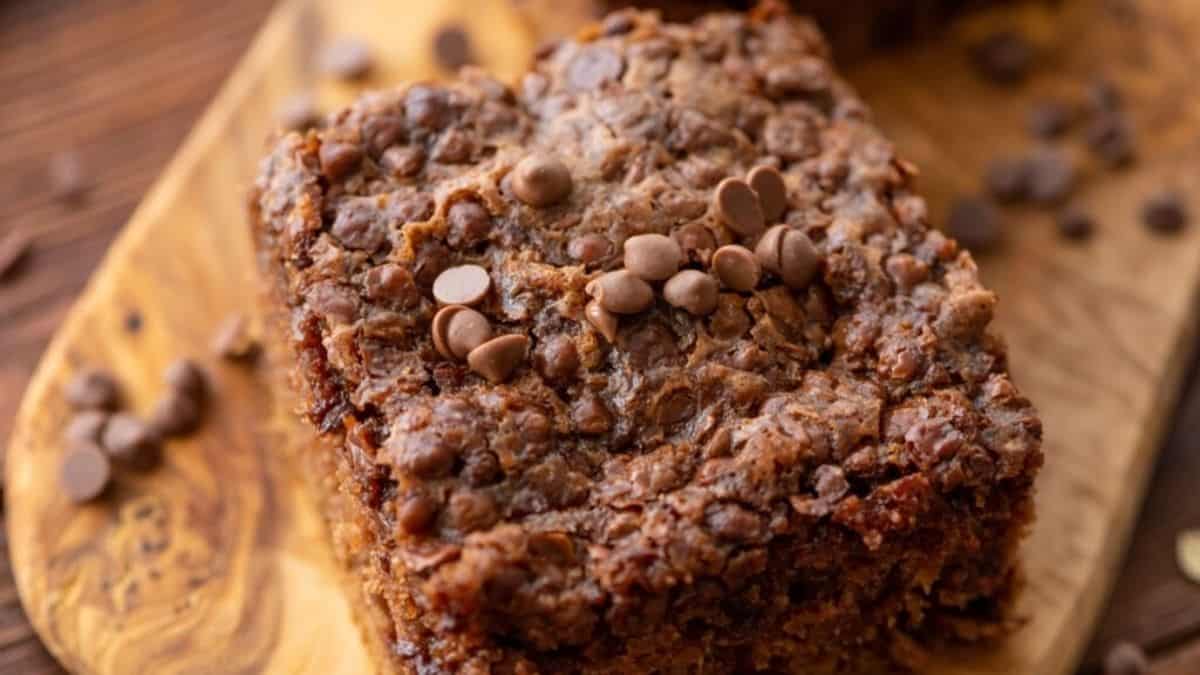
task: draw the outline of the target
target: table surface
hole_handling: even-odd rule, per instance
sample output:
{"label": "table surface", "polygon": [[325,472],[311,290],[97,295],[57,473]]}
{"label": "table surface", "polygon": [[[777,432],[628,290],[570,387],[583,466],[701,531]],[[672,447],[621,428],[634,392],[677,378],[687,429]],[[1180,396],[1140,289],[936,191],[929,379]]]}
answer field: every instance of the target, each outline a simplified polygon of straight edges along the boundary
{"label": "table surface", "polygon": [[[268,13],[273,0],[216,0],[162,3],[151,0],[0,0],[0,92],[0,136],[6,143],[0,158],[0,236],[21,227],[36,237],[33,252],[14,278],[0,284],[0,449],[6,444],[16,406],[44,347],[108,245],[222,83]],[[1200,671],[1200,588],[1181,577],[1174,563],[1174,539],[1180,528],[1200,526],[1200,499],[1193,494],[1200,481],[1200,369],[1193,365],[1122,573],[1087,660],[1093,664],[1113,641],[1130,640],[1144,646],[1154,658],[1155,675],[1194,675]],[[61,673],[23,616],[9,568],[4,534],[0,531],[0,673]],[[60,152],[76,152],[93,182],[81,204],[69,206],[54,202],[46,185],[46,169],[51,157]]]}

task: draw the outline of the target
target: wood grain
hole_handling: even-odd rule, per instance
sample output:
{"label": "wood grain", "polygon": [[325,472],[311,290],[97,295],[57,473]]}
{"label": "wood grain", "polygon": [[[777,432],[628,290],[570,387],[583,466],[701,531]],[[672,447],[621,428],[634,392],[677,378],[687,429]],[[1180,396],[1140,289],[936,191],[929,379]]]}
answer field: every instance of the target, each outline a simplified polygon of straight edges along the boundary
{"label": "wood grain", "polygon": [[[1113,522],[1097,516],[1122,503],[1133,503],[1151,453],[1156,394],[1169,399],[1170,386],[1156,392],[1191,324],[1195,242],[1157,242],[1144,235],[1134,222],[1137,200],[1157,179],[1194,159],[1196,149],[1181,141],[1180,124],[1146,103],[1152,132],[1141,144],[1159,154],[1134,176],[1098,179],[1084,197],[1117,207],[1101,238],[1085,251],[1071,252],[1053,242],[1048,222],[1023,213],[1021,239],[985,270],[1003,295],[1003,322],[1013,344],[1017,375],[1046,411],[1052,456],[1043,488],[1043,521],[1035,540],[1055,544],[1032,551],[1035,592],[1047,587],[1046,597],[1074,624],[1091,620],[1133,507]],[[196,440],[172,448],[167,470],[121,483],[110,509],[70,511],[62,542],[22,541],[18,535],[27,514],[62,520],[65,505],[51,501],[9,511],[18,572],[28,546],[81,544],[57,550],[71,583],[43,586],[45,604],[33,605],[35,622],[45,634],[45,615],[65,617],[49,641],[72,668],[85,672],[138,672],[132,658],[181,650],[178,632],[149,631],[136,642],[121,634],[134,616],[161,629],[194,620],[208,628],[187,641],[238,636],[228,647],[254,663],[232,660],[220,672],[256,672],[273,664],[269,644],[292,640],[309,646],[311,635],[288,623],[269,631],[281,611],[272,579],[297,580],[289,565],[325,572],[318,526],[310,539],[294,531],[313,524],[271,451],[281,442],[295,442],[292,426],[272,424],[270,392],[238,371],[218,370],[219,384],[236,403]],[[143,411],[154,397],[158,371],[170,356],[188,350],[203,351],[208,333],[228,309],[249,304],[240,270],[251,269],[236,228],[242,223],[238,187],[251,169],[275,100],[306,79],[304,57],[261,59],[269,28],[247,63],[269,63],[272,76],[293,77],[277,84],[236,77],[127,231],[46,359],[47,363],[28,395],[12,451],[30,464],[28,475],[10,466],[10,492],[47,496],[57,450],[52,430],[64,413],[55,388],[66,366],[85,358],[115,363],[135,382],[135,402]],[[955,43],[854,74],[903,148],[926,168],[926,188],[940,206],[956,191],[973,188],[970,178],[986,156],[969,127],[956,137],[950,121],[984,119],[981,110],[965,104],[978,100],[1010,119],[1012,133],[994,139],[995,148],[1020,142],[1020,112],[998,92],[985,92],[963,72],[948,73],[951,94],[923,89],[895,76],[903,67],[938,75],[961,60]],[[197,604],[170,608],[142,597],[123,606],[114,590],[89,596],[80,570],[106,575],[134,574],[145,561],[113,549],[113,540],[141,543],[155,538],[121,515],[145,496],[187,494],[186,508],[168,508],[171,552],[220,546],[212,576],[196,590],[181,591]],[[131,341],[120,333],[114,300],[141,307],[157,328]],[[181,245],[218,253],[222,275],[175,254]],[[219,655],[205,651],[198,661],[170,663],[167,672],[210,671]],[[266,85],[266,99],[235,101],[229,92],[241,83],[241,93]],[[1194,10],[1179,2],[1162,4],[1178,20],[1195,22]],[[1135,90],[1148,103],[1183,79]],[[330,85],[321,91],[327,101],[343,100],[350,92]],[[1063,21],[1094,22],[1092,17],[1073,7]],[[1099,585],[1081,577],[1089,563],[1101,570]],[[113,565],[96,572],[84,550]],[[1077,650],[1087,631],[1076,625],[1071,649]],[[332,29],[360,32],[350,18]],[[940,151],[923,129],[939,129]],[[1133,28],[1117,28],[1101,17],[1120,40]],[[220,526],[206,528],[192,516],[204,516]],[[32,408],[45,423],[26,425]],[[295,13],[293,29],[312,25]],[[1123,79],[1137,86],[1141,67]],[[337,616],[323,609],[304,618]],[[1043,30],[1042,17],[1031,17],[1033,28]],[[23,596],[30,579],[21,571]],[[1186,188],[1195,178],[1180,172]],[[1047,531],[1047,519],[1064,527]],[[243,575],[232,583],[221,575]]]}

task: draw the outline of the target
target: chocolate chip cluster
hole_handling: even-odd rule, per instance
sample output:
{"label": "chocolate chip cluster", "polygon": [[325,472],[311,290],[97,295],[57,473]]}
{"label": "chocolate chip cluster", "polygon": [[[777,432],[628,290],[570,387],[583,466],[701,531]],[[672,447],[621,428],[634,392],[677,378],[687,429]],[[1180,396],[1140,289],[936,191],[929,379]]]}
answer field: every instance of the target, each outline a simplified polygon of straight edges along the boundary
{"label": "chocolate chip cluster", "polygon": [[754,245],[754,251],[740,244],[728,244],[717,249],[708,261],[708,270],[684,268],[687,257],[678,239],[712,238],[711,233],[675,232],[675,238],[661,234],[639,234],[624,240],[623,269],[607,272],[589,282],[585,290],[591,298],[585,310],[585,317],[609,342],[615,342],[620,315],[636,314],[650,309],[654,305],[655,289],[651,284],[662,282],[661,295],[669,304],[697,316],[706,316],[716,311],[720,287],[743,293],[755,291],[764,278],[764,273],[772,275],[794,290],[800,290],[810,285],[818,271],[820,259],[816,246],[804,232],[781,223],[766,229],[766,223],[778,221],[787,210],[787,187],[781,173],[772,166],[758,166],[744,179],[729,177],[720,182],[713,195],[713,208],[722,223],[742,241]]}

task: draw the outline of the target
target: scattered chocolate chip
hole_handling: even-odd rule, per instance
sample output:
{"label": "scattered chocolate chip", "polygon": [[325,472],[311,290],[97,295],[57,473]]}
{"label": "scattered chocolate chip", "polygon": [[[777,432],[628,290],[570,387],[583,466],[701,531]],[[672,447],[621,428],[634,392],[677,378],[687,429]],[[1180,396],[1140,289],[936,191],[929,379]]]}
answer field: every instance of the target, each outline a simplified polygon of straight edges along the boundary
{"label": "scattered chocolate chip", "polygon": [[1149,661],[1143,650],[1137,645],[1127,642],[1123,642],[1115,645],[1107,654],[1104,661],[1104,675],[1146,675],[1149,671]]}
{"label": "scattered chocolate chip", "polygon": [[99,410],[85,410],[74,415],[68,423],[64,431],[64,437],[68,442],[83,443],[99,443],[102,432],[109,418],[109,413]]}
{"label": "scattered chocolate chip", "polygon": [[1023,159],[999,158],[990,162],[985,171],[984,182],[989,194],[999,201],[1006,202],[1015,202],[1024,198],[1028,195],[1030,174],[1028,165]]}
{"label": "scattered chocolate chip", "polygon": [[775,222],[779,220],[787,209],[787,187],[782,175],[777,168],[767,166],[758,166],[748,174],[747,181],[758,196],[765,222]]}
{"label": "scattered chocolate chip", "polygon": [[952,206],[946,222],[946,232],[964,247],[975,253],[982,253],[990,250],[999,243],[1001,232],[1001,217],[998,211],[991,203],[979,198],[960,198]]}
{"label": "scattered chocolate chip", "polygon": [[400,506],[397,513],[397,523],[403,532],[412,535],[420,534],[426,532],[433,523],[437,515],[437,506],[433,499],[423,495],[417,495],[407,498]]}
{"label": "scattered chocolate chip", "polygon": [[849,490],[849,485],[842,468],[831,464],[819,466],[813,473],[815,491],[818,498],[827,502],[836,501],[845,495]]}
{"label": "scattered chocolate chip", "polygon": [[1068,207],[1059,212],[1056,219],[1057,230],[1066,239],[1078,241],[1090,238],[1095,228],[1094,221],[1089,213],[1077,207]]}
{"label": "scattered chocolate chip", "polygon": [[1024,80],[1030,71],[1034,58],[1034,48],[1023,35],[1011,30],[1005,30],[994,33],[972,47],[971,52],[973,62],[981,75],[994,82],[1004,84],[1013,84]]}
{"label": "scattered chocolate chip", "polygon": [[159,450],[159,439],[149,425],[131,414],[117,413],[111,416],[104,428],[101,438],[101,447],[115,460],[135,468],[147,468],[157,461]]}
{"label": "scattered chocolate chip", "polygon": [[1093,79],[1089,84],[1087,91],[1087,97],[1088,103],[1093,110],[1098,112],[1105,111],[1114,111],[1120,108],[1122,104],[1122,96],[1116,85],[1110,80],[1101,77]]}
{"label": "scattered chocolate chip", "polygon": [[433,54],[440,67],[447,70],[456,71],[463,66],[477,62],[476,61],[470,35],[464,27],[458,24],[447,24],[438,29],[433,38]]}
{"label": "scattered chocolate chip", "polygon": [[734,232],[743,236],[753,236],[762,232],[765,222],[762,205],[757,194],[746,181],[736,178],[727,178],[720,182],[714,194],[714,207],[719,218]]}
{"label": "scattered chocolate chip", "polygon": [[1176,540],[1176,553],[1177,563],[1182,573],[1193,583],[1200,584],[1200,529],[1180,531]]}
{"label": "scattered chocolate chip", "polygon": [[901,253],[889,257],[886,264],[886,268],[890,276],[901,288],[910,289],[923,282],[929,278],[929,265],[911,254]]}
{"label": "scattered chocolate chip", "polygon": [[215,335],[212,347],[215,353],[222,358],[231,361],[247,362],[256,359],[261,350],[261,346],[257,339],[251,335],[248,321],[244,315],[238,314],[231,314],[221,325]]}
{"label": "scattered chocolate chip", "polygon": [[760,240],[755,250],[755,255],[762,268],[780,277],[789,288],[800,289],[807,287],[815,277],[819,267],[819,255],[812,241],[802,232],[785,225],[777,225],[769,229]]}
{"label": "scattered chocolate chip", "polygon": [[649,308],[654,302],[653,291],[648,283],[627,270],[619,270],[606,273],[588,283],[585,291],[594,298],[599,305],[608,311],[617,314],[632,314],[639,313]]}
{"label": "scattered chocolate chip", "polygon": [[78,153],[74,151],[62,151],[51,157],[48,167],[49,185],[53,198],[61,202],[72,204],[77,203],[84,197],[89,187],[89,183],[83,163]]}
{"label": "scattered chocolate chip", "polygon": [[1028,182],[1028,197],[1041,204],[1057,204],[1069,197],[1076,185],[1076,171],[1072,162],[1062,153],[1053,149],[1044,149],[1035,153],[1027,160]]}
{"label": "scattered chocolate chip", "polygon": [[374,67],[374,59],[370,45],[361,39],[347,36],[339,39],[323,49],[320,56],[319,65],[322,72],[338,79],[348,81],[358,80],[367,76]]}
{"label": "scattered chocolate chip", "polygon": [[90,501],[100,496],[108,485],[112,475],[111,465],[107,456],[93,443],[79,443],[73,445],[68,451],[60,466],[59,481],[64,494],[73,502],[78,504]]}
{"label": "scattered chocolate chip", "polygon": [[1127,117],[1123,113],[1107,111],[1097,114],[1088,125],[1086,132],[1086,141],[1093,154],[1110,167],[1117,168],[1125,166],[1132,162],[1135,157],[1135,146],[1132,129]]}
{"label": "scattered chocolate chip", "polygon": [[712,267],[713,271],[724,286],[736,291],[747,292],[754,290],[757,286],[762,274],[761,266],[754,254],[747,248],[737,245],[726,245],[717,250],[712,257]]}
{"label": "scattered chocolate chip", "polygon": [[1044,139],[1052,139],[1062,135],[1067,131],[1074,120],[1074,113],[1071,107],[1065,103],[1055,100],[1044,100],[1035,103],[1029,110],[1027,118],[1027,127],[1030,134],[1037,138]]}
{"label": "scattered chocolate chip", "polygon": [[602,307],[596,300],[592,300],[585,306],[585,316],[588,320],[610,343],[615,342],[619,322],[617,316]]}
{"label": "scattered chocolate chip", "polygon": [[1141,208],[1141,219],[1146,226],[1153,231],[1162,234],[1171,234],[1180,231],[1187,225],[1188,215],[1183,201],[1179,194],[1173,191],[1163,191],[1145,200]]}
{"label": "scattered chocolate chip", "polygon": [[327,177],[332,180],[339,179],[358,167],[363,157],[362,148],[357,144],[341,141],[329,140],[322,143],[318,154],[322,172]]}
{"label": "scattered chocolate chip", "polygon": [[166,437],[183,435],[194,431],[199,425],[202,415],[202,405],[194,395],[177,389],[169,389],[157,402],[149,418],[150,433],[157,437]]}
{"label": "scattered chocolate chip", "polygon": [[624,70],[624,62],[620,54],[605,45],[593,44],[579,49],[568,64],[565,73],[566,81],[571,89],[577,92],[594,92],[605,83],[619,80]]}
{"label": "scattered chocolate chip", "polygon": [[123,326],[126,331],[132,334],[135,334],[139,332],[143,326],[143,316],[138,310],[131,310],[124,315]]}
{"label": "scattered chocolate chip", "polygon": [[193,360],[186,358],[179,358],[170,363],[165,370],[163,377],[164,381],[169,388],[186,393],[199,399],[203,398],[207,391],[207,381],[203,369]]}
{"label": "scattered chocolate chip", "polygon": [[524,203],[537,207],[545,207],[560,202],[570,194],[573,184],[570,171],[562,161],[555,157],[539,153],[528,156],[518,163],[513,172],[512,188],[515,195]]}
{"label": "scattered chocolate chip", "polygon": [[584,393],[573,405],[571,411],[571,419],[577,431],[583,434],[601,434],[610,430],[612,426],[612,416],[603,400],[591,393]]}
{"label": "scattered chocolate chip", "polygon": [[536,369],[545,377],[552,380],[564,380],[573,376],[580,365],[578,351],[572,338],[567,335],[554,335],[542,340],[535,353],[534,358]]}
{"label": "scattered chocolate chip", "polygon": [[24,228],[15,227],[0,238],[0,281],[4,281],[15,275],[20,266],[32,249],[32,238]]}
{"label": "scattered chocolate chip", "polygon": [[440,304],[472,306],[482,301],[486,296],[491,286],[491,279],[487,271],[479,265],[467,264],[449,268],[440,273],[434,282],[432,290],[434,297]]}
{"label": "scattered chocolate chip", "polygon": [[467,356],[468,365],[475,372],[494,384],[504,382],[524,360],[528,346],[528,338],[522,335],[504,335],[492,339],[474,348]]}
{"label": "scattered chocolate chip", "polygon": [[582,263],[587,264],[596,262],[608,255],[611,249],[611,243],[609,239],[599,234],[586,234],[571,240],[568,244],[568,254],[574,259]]}
{"label": "scattered chocolate chip", "polygon": [[492,217],[484,207],[476,201],[468,199],[455,202],[447,211],[447,224],[448,228],[447,241],[452,246],[472,246],[488,239],[492,226]]}
{"label": "scattered chocolate chip", "polygon": [[449,305],[444,307],[435,315],[431,329],[434,345],[440,354],[449,359],[463,359],[476,347],[491,339],[493,335],[491,325],[485,316],[477,311],[461,305]]}
{"label": "scattered chocolate chip", "polygon": [[698,270],[687,269],[679,272],[669,279],[663,287],[663,297],[671,305],[685,310],[694,315],[705,316],[712,313],[716,309],[718,297],[718,283],[714,278]]}
{"label": "scattered chocolate chip", "polygon": [[635,26],[635,18],[630,12],[614,12],[605,17],[601,24],[601,31],[603,35],[612,36],[625,34],[633,30]]}
{"label": "scattered chocolate chip", "polygon": [[115,377],[108,371],[96,368],[92,368],[79,373],[68,382],[65,389],[65,398],[72,407],[79,409],[115,410],[120,404],[120,388]]}
{"label": "scattered chocolate chip", "polygon": [[425,164],[425,153],[423,147],[415,146],[394,146],[384,151],[381,157],[381,165],[396,177],[409,177],[417,174]]}
{"label": "scattered chocolate chip", "polygon": [[280,126],[287,130],[301,132],[319,126],[321,119],[321,115],[314,96],[308,92],[300,92],[289,96],[280,103],[276,113],[276,118]]}
{"label": "scattered chocolate chip", "polygon": [[660,234],[644,234],[631,237],[624,242],[624,267],[640,278],[647,281],[661,281],[669,278],[678,271],[683,262],[683,253],[677,242],[670,237]]}

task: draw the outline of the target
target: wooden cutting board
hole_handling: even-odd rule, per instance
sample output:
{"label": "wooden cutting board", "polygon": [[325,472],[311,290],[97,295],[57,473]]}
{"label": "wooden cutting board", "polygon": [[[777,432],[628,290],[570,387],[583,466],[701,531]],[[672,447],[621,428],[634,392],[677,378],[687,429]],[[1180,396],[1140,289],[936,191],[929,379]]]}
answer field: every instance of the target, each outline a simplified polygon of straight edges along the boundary
{"label": "wooden cutting board", "polygon": [[[373,84],[438,74],[427,47],[436,29],[453,20],[471,30],[480,60],[506,78],[517,74],[540,35],[506,0],[417,3],[298,0],[281,5],[244,61],[133,218],[48,351],[20,409],[8,456],[5,492],[13,565],[24,606],[47,645],[70,670],[82,673],[372,673],[371,660],[358,636],[319,515],[290,471],[287,456],[314,441],[271,394],[268,362],[255,371],[221,364],[208,356],[209,338],[228,312],[253,312],[257,288],[244,214],[245,195],[280,100],[316,79],[312,58],[316,45],[345,32],[367,37],[376,46],[383,64]],[[1000,327],[1010,340],[1014,373],[1045,417],[1047,463],[1039,488],[1040,519],[1026,548],[1030,583],[1019,604],[1027,626],[998,648],[943,655],[928,673],[1064,675],[1072,670],[1115,571],[1194,334],[1200,258],[1197,233],[1156,239],[1137,223],[1142,198],[1166,184],[1193,195],[1200,181],[1200,90],[1193,85],[1200,6],[1191,0],[1153,0],[1121,4],[1073,0],[1058,14],[1035,10],[978,17],[938,44],[862,64],[850,73],[903,153],[921,166],[934,214],[942,214],[952,195],[976,190],[979,171],[990,155],[1024,148],[1023,119],[1032,94],[1077,95],[1089,76],[1104,72],[1122,84],[1139,129],[1137,169],[1115,175],[1088,165],[1080,200],[1100,218],[1099,236],[1083,247],[1060,244],[1045,213],[1013,211],[1004,249],[983,261],[986,280],[1001,294]],[[150,475],[122,475],[111,495],[96,505],[73,508],[55,490],[61,429],[69,414],[59,391],[72,372],[83,364],[107,364],[122,375],[132,409],[145,413],[161,390],[160,373],[172,357],[198,355],[209,367],[218,396],[200,434],[169,445],[165,466]],[[1016,23],[1045,45],[1042,71],[1018,93],[982,84],[968,72],[963,45],[1001,23]],[[327,107],[350,100],[351,88],[324,82],[317,93]],[[144,318],[140,332],[126,331],[124,318],[134,310]]]}

